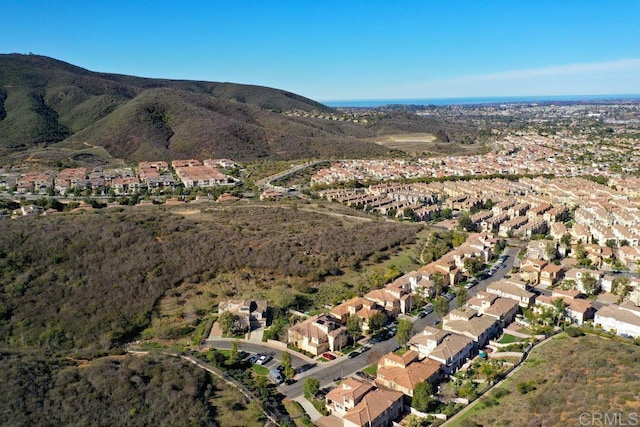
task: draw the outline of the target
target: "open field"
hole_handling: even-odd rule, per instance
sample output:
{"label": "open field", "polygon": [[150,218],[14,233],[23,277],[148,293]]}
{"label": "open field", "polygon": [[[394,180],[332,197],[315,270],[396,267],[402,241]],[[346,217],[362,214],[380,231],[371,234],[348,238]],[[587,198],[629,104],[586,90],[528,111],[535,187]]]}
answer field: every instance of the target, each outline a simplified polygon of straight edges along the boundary
{"label": "open field", "polygon": [[534,349],[526,362],[512,377],[480,399],[474,407],[450,425],[461,426],[464,419],[486,426],[552,426],[579,425],[580,414],[605,413],[619,413],[625,419],[626,414],[640,412],[640,347],[596,336],[588,335],[576,338],[571,338],[563,334],[542,346]]}
{"label": "open field", "polygon": [[477,154],[484,151],[486,147],[476,144],[471,145],[452,142],[442,142],[435,134],[429,133],[412,133],[408,134],[400,134],[390,135],[379,138],[372,139],[372,141],[387,148],[391,149],[400,150],[412,155],[439,155],[455,153],[462,155]]}

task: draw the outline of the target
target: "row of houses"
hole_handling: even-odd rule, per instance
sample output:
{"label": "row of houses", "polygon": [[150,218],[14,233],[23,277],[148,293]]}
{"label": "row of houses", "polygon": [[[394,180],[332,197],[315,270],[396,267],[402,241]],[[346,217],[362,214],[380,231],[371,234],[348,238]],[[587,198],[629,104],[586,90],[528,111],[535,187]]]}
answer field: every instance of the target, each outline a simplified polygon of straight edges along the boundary
{"label": "row of houses", "polygon": [[[573,242],[606,244],[609,240],[619,245],[639,246],[640,242],[640,209],[635,200],[638,194],[615,189],[580,178],[523,178],[516,181],[500,179],[403,184],[388,183],[369,186],[365,189],[337,189],[320,191],[320,196],[346,205],[387,215],[394,212],[396,217],[406,217],[408,212],[415,220],[426,221],[434,219],[442,209],[451,209],[455,211],[474,211],[471,219],[477,230],[498,233],[501,237],[513,236],[528,239],[537,234],[550,234],[557,240],[569,233]],[[571,229],[562,224],[569,219],[575,207],[575,223]],[[494,204],[490,210],[475,212],[488,204]],[[626,181],[620,180],[619,184],[624,186]]]}
{"label": "row of houses", "polygon": [[91,170],[83,167],[73,168],[67,168],[60,171],[30,172],[24,174],[6,173],[0,177],[0,189],[7,190],[15,186],[18,192],[45,195],[54,190],[61,194],[66,194],[75,190],[107,191],[112,188],[116,194],[129,194],[148,189],[174,189],[181,184],[186,187],[208,187],[228,184],[236,182],[235,178],[223,174],[218,168],[232,168],[237,167],[236,163],[228,159],[208,159],[201,162],[197,159],[172,161],[171,166],[165,161],[139,162],[137,172],[128,167],[106,169],[101,167],[97,167]]}

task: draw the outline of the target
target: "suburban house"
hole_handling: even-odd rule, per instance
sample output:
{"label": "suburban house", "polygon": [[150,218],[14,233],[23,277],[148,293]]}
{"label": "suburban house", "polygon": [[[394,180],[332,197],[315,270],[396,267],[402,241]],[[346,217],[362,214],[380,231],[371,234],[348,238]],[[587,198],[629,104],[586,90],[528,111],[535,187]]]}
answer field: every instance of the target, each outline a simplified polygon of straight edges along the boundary
{"label": "suburban house", "polygon": [[398,419],[403,414],[403,394],[399,392],[387,390],[381,390],[379,389],[366,394],[360,402],[353,408],[349,409],[343,418],[343,427],[359,427],[390,426],[394,420]]}
{"label": "suburban house", "polygon": [[380,386],[401,392],[406,395],[412,397],[415,386],[418,384],[426,381],[434,384],[439,380],[441,372],[441,363],[430,359],[426,359],[422,361],[417,361],[418,353],[410,349],[400,357],[392,352],[382,357],[378,363],[377,376],[375,382]]}
{"label": "suburban house", "polygon": [[551,263],[543,267],[540,273],[540,285],[546,288],[552,286],[557,283],[561,281],[564,275],[564,269],[562,266]]}
{"label": "suburban house", "polygon": [[343,348],[347,343],[348,335],[345,327],[336,322],[333,318],[327,315],[322,315],[309,318],[300,323],[293,326],[288,329],[288,343],[300,349],[308,352],[314,355],[318,355],[326,351],[334,351]]}
{"label": "suburban house", "polygon": [[476,344],[477,349],[483,347],[489,340],[499,332],[499,327],[495,318],[487,316],[479,316],[476,310],[469,308],[463,310],[457,309],[450,312],[447,316],[443,317],[443,330],[453,332],[471,338]]}
{"label": "suburban house", "polygon": [[365,395],[374,389],[373,385],[367,382],[360,381],[353,378],[347,378],[337,387],[331,390],[326,396],[326,406],[330,414],[332,414],[341,418],[346,414],[348,410],[353,408],[362,400]]}
{"label": "suburban house", "polygon": [[[574,281],[576,285],[576,289],[585,294],[590,294],[598,292],[601,288],[601,272],[586,269],[576,268],[570,268],[566,273],[564,277],[564,281],[570,280]],[[592,289],[586,289],[585,284],[585,280],[589,277],[595,279],[595,283]]]}
{"label": "suburban house", "polygon": [[426,326],[422,332],[415,335],[411,338],[408,344],[411,349],[419,353],[421,356],[426,357],[443,341],[446,336],[450,335],[449,332],[430,326]]}
{"label": "suburban house", "polygon": [[534,312],[541,312],[541,308],[554,309],[554,301],[559,298],[563,300],[565,304],[564,318],[578,325],[583,325],[585,321],[593,319],[596,311],[591,300],[581,298],[577,297],[573,298],[569,296],[563,296],[555,292],[550,296],[541,295],[536,298],[536,305],[534,308]]}
{"label": "suburban house", "polygon": [[479,314],[494,318],[502,329],[514,320],[519,309],[519,303],[513,299],[499,297],[496,295],[483,291],[479,291],[474,298],[467,301],[467,307],[476,310]]}
{"label": "suburban house", "polygon": [[405,292],[404,289],[395,287],[387,286],[386,288],[373,290],[365,294],[364,298],[375,303],[385,310],[391,317],[395,317],[400,313],[406,314],[411,311],[413,302],[413,296],[410,294]]}
{"label": "suburban house", "polygon": [[438,260],[421,267],[419,271],[428,275],[429,275],[433,281],[433,275],[440,274],[444,276],[445,281],[444,286],[454,286],[462,280],[464,276],[461,270],[456,266],[455,261],[451,258],[444,259],[444,257]]}
{"label": "suburban house", "polygon": [[445,337],[435,349],[429,353],[428,358],[436,361],[442,364],[443,371],[447,374],[451,374],[457,370],[471,355],[474,349],[474,341],[468,337],[456,334],[450,334]]}
{"label": "suburban house", "polygon": [[413,271],[402,276],[396,279],[394,282],[408,282],[408,290],[415,295],[421,295],[427,297],[433,297],[435,294],[435,284],[430,275],[419,271]]}
{"label": "suburban house", "polygon": [[519,274],[522,279],[527,282],[531,283],[535,285],[540,282],[542,269],[547,265],[546,261],[539,259],[535,259],[527,258],[521,262]]}
{"label": "suburban house", "polygon": [[614,304],[605,306],[596,312],[593,325],[602,327],[603,330],[612,331],[621,336],[626,336],[636,338],[640,337],[640,308],[630,301],[626,301],[618,306]]}
{"label": "suburban house", "polygon": [[623,246],[617,249],[617,257],[619,261],[623,264],[628,267],[634,267],[640,263],[640,248],[627,246]]}
{"label": "suburban house", "polygon": [[489,284],[486,289],[486,292],[497,295],[504,298],[509,298],[518,301],[521,307],[526,308],[532,305],[535,299],[535,294],[526,290],[521,284],[513,281],[502,280]]}
{"label": "suburban house", "polygon": [[383,312],[385,311],[374,302],[365,298],[356,297],[342,303],[335,307],[330,311],[330,315],[336,319],[340,323],[344,325],[346,324],[348,318],[353,315],[358,316],[362,321],[362,328],[363,332],[367,332],[369,329],[369,321],[374,314]]}
{"label": "suburban house", "polygon": [[220,303],[218,307],[218,313],[230,312],[239,317],[246,330],[254,329],[266,326],[267,316],[267,300],[255,300],[247,299],[245,300],[228,300]]}

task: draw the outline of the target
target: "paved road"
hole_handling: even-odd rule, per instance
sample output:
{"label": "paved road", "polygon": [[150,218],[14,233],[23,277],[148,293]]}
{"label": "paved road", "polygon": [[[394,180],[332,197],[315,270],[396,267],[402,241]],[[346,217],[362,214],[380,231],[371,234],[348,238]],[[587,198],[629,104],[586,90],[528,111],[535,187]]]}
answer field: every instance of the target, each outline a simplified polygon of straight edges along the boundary
{"label": "paved road", "polygon": [[[266,364],[265,367],[270,368],[279,365],[281,360],[283,351],[264,345],[238,340],[238,349],[251,353],[258,353],[270,355],[274,358]],[[224,350],[232,349],[232,341],[226,340],[207,340],[204,345],[204,348],[212,348]],[[292,357],[292,366],[296,368],[308,363],[306,360],[298,356],[295,351],[289,351]]]}
{"label": "paved road", "polygon": [[[319,362],[317,366],[294,377],[297,381],[290,385],[279,385],[279,390],[289,398],[295,398],[303,394],[302,390],[305,378],[312,376],[318,379],[322,388],[332,384],[337,377],[347,377],[377,361],[381,356],[393,350],[398,345],[394,337],[373,345],[369,351],[352,358],[345,356],[331,362]],[[503,278],[510,273],[519,252],[519,248],[509,247],[505,251],[508,257],[503,266],[499,268],[493,276],[481,281],[474,287],[468,290],[468,295],[470,299],[490,284]],[[265,366],[270,368],[278,365],[282,355],[282,351],[258,344],[239,341],[239,348],[247,352],[269,354],[275,358]],[[413,317],[409,319],[414,321],[414,334],[422,331],[425,326],[434,324],[439,317],[434,312],[421,319]],[[231,349],[231,341],[215,341],[207,341],[206,347],[214,347],[220,349]],[[295,352],[291,352],[294,369],[308,362],[297,356]],[[450,311],[459,307],[455,299],[450,302]]]}

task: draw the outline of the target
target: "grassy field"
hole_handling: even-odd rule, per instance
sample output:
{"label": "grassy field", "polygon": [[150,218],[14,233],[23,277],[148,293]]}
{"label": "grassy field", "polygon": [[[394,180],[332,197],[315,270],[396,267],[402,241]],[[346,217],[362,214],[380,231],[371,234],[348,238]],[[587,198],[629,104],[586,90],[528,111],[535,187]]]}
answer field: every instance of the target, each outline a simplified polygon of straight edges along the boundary
{"label": "grassy field", "polygon": [[252,367],[256,374],[259,375],[268,375],[269,373],[269,369],[261,365],[256,364],[252,364]]}
{"label": "grassy field", "polygon": [[502,338],[503,339],[500,339],[499,343],[504,344],[511,344],[513,343],[527,341],[527,339],[523,338],[516,337],[512,335],[508,334],[505,333]]}
{"label": "grassy field", "polygon": [[474,407],[450,425],[461,426],[465,419],[481,425],[502,426],[543,426],[579,425],[580,415],[584,413],[620,413],[624,414],[637,413],[640,409],[640,347],[592,335],[575,338],[571,338],[564,334],[533,350],[528,360],[512,377],[480,399]]}
{"label": "grassy field", "polygon": [[284,405],[296,427],[306,427],[314,425],[310,420],[302,407],[299,402],[288,400],[284,400]]}
{"label": "grassy field", "polygon": [[251,402],[247,404],[243,395],[238,392],[235,388],[230,387],[220,380],[216,384],[215,396],[208,402],[214,409],[215,419],[219,426],[239,426],[256,427],[264,425],[264,415],[256,402]]}
{"label": "grassy field", "polygon": [[410,134],[403,134],[389,135],[382,138],[373,139],[374,142],[387,148],[392,149],[400,150],[413,155],[438,155],[454,153],[461,155],[465,155],[478,154],[486,150],[486,147],[476,144],[462,144],[451,142],[441,142],[436,135],[429,133],[412,133]]}

